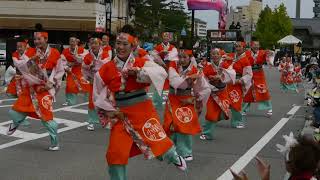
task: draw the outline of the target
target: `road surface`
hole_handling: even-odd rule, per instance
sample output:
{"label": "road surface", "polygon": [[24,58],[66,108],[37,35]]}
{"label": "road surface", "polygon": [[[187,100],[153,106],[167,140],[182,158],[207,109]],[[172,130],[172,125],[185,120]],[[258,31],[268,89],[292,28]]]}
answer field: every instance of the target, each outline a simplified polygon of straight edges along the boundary
{"label": "road surface", "polygon": [[[201,141],[198,136],[194,136],[194,161],[188,164],[188,171],[184,173],[177,170],[174,166],[155,160],[145,160],[140,156],[130,159],[128,167],[129,180],[212,180],[216,179],[223,180],[232,179],[228,170],[231,166],[235,171],[245,170],[249,175],[249,179],[259,179],[253,159],[256,154],[268,161],[271,165],[271,179],[278,180],[283,178],[285,171],[283,158],[276,150],[276,143],[284,143],[282,135],[287,134],[291,131],[295,133],[302,129],[304,122],[303,93],[298,94],[290,93],[281,93],[279,87],[279,74],[276,69],[265,68],[272,97],[273,109],[273,115],[270,119],[264,113],[256,110],[255,105],[246,117],[246,129],[232,129],[229,121],[219,122],[214,141]],[[31,126],[21,126],[13,136],[4,135],[10,120],[7,113],[14,101],[14,100],[4,96],[1,97],[0,112],[0,164],[1,180],[109,180],[105,158],[105,153],[108,142],[108,131],[99,127],[93,132],[86,130],[86,102],[79,98],[79,105],[68,107],[62,106],[64,99],[64,92],[60,91],[55,106],[55,116],[59,124],[61,150],[57,152],[50,152],[46,150],[49,145],[49,139],[44,128],[38,120],[30,120]],[[160,114],[164,111],[159,109]]]}

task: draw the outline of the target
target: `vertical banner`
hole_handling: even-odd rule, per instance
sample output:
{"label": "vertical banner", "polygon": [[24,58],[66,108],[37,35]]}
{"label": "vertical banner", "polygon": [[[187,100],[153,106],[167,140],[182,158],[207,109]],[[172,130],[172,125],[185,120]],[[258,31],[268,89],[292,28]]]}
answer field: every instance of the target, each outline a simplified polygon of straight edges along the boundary
{"label": "vertical banner", "polygon": [[105,12],[97,11],[96,12],[96,26],[95,31],[98,32],[105,32],[106,22],[106,16]]}

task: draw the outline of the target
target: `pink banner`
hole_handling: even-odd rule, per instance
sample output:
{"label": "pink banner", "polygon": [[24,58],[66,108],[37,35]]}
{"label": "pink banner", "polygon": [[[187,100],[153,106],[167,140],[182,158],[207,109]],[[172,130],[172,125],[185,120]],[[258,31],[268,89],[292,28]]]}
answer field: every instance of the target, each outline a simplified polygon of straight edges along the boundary
{"label": "pink banner", "polygon": [[226,5],[226,4],[225,0],[189,0],[187,1],[188,9],[191,10],[215,10],[220,12],[223,11]]}
{"label": "pink banner", "polygon": [[191,10],[215,10],[219,12],[219,17],[218,28],[222,30],[226,28],[226,17],[228,9],[228,0],[227,1],[223,0],[189,0],[187,1],[188,9]]}

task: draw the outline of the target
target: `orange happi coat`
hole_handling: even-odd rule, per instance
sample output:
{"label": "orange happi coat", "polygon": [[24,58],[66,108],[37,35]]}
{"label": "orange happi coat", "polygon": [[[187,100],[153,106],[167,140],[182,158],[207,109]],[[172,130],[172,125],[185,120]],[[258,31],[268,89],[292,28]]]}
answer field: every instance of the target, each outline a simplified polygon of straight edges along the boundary
{"label": "orange happi coat", "polygon": [[[76,48],[77,52],[71,52],[71,49],[69,48],[64,49],[62,53],[62,57],[66,60],[67,65],[70,64],[71,70],[70,72],[67,72],[66,81],[66,93],[74,93],[76,94],[80,92],[80,90],[83,92],[88,92],[89,90],[88,82],[84,79],[81,70],[81,64],[82,58],[77,56],[81,55],[86,53],[84,48],[82,47]],[[80,58],[80,61],[78,61],[78,58]]]}
{"label": "orange happi coat", "polygon": [[[238,57],[236,57],[235,53],[232,53],[228,55],[234,59],[232,60],[225,60],[221,65],[224,69],[232,68],[235,70],[237,78],[238,79],[242,78],[244,75],[243,73],[245,68],[246,68],[250,67],[250,63],[248,59],[245,54],[243,54]],[[242,104],[244,95],[244,85],[238,84],[229,83],[227,86],[227,90],[229,95],[230,101],[231,101],[230,104],[232,108],[239,112],[242,108]]]}
{"label": "orange happi coat", "polygon": [[[17,100],[13,106],[12,109],[19,112],[27,113],[29,116],[47,121],[53,120],[53,108],[52,104],[54,96],[56,91],[59,87],[59,84],[64,73],[63,68],[62,62],[60,60],[60,54],[58,50],[54,48],[50,48],[49,45],[41,62],[40,59],[36,59],[32,65],[28,58],[23,60],[19,59],[16,63],[17,68],[21,71],[24,79],[29,86],[23,89]],[[48,90],[44,90],[45,84],[50,81],[54,85],[53,89]],[[30,57],[35,55],[36,51],[32,51]],[[47,78],[43,78],[45,73],[47,73]]]}
{"label": "orange happi coat", "polygon": [[[118,107],[120,111],[124,113],[133,126],[134,130],[139,133],[145,143],[150,147],[152,152],[156,157],[163,154],[171,148],[173,144],[171,140],[166,135],[160,123],[160,119],[155,108],[154,107],[151,100],[147,99],[133,104]],[[97,74],[98,78],[95,79],[95,83],[101,84],[109,90],[113,95],[117,93],[128,93],[146,89],[151,84],[137,82],[137,75],[125,75],[120,67],[116,67],[119,59],[115,58],[115,59],[103,65]],[[142,153],[136,145],[131,137],[126,130],[122,121],[118,120],[112,127],[110,135],[110,139],[106,157],[108,164],[116,164],[120,165],[127,164],[129,157],[131,157]],[[127,61],[131,62],[133,67],[137,67],[142,68],[147,61],[146,59],[134,57],[133,54]],[[125,82],[121,79],[126,78]],[[117,99],[115,103],[117,105]]]}
{"label": "orange happi coat", "polygon": [[[230,104],[230,100],[228,94],[227,87],[223,89],[218,91],[212,92],[211,95],[208,100],[207,105],[206,120],[211,121],[218,122],[216,121],[220,120],[221,115],[224,115],[225,119],[228,119],[230,115],[229,108]],[[217,66],[212,63],[207,66],[203,69],[203,72],[207,79],[211,78],[209,77],[218,75],[218,71],[219,65],[221,68],[221,63]]]}
{"label": "orange happi coat", "polygon": [[[192,104],[184,105],[182,101],[195,97],[191,94],[185,94],[181,95],[170,92],[168,96],[168,100],[165,107],[164,118],[164,122],[163,126],[167,134],[169,135],[175,132],[194,135],[202,131],[201,129],[198,117],[198,113],[195,106],[195,102]],[[176,76],[172,74],[175,74],[183,78],[190,75],[197,74],[198,72],[197,68],[190,62],[189,66],[186,70],[182,70],[182,66],[181,68],[176,61],[171,61],[169,64],[169,81],[172,86],[174,86],[174,79],[170,77]],[[188,84],[186,79],[185,81],[186,86],[183,88],[178,87],[175,91],[187,91],[191,92],[192,88],[193,88],[193,84]],[[170,88],[173,89],[173,87]]]}
{"label": "orange happi coat", "polygon": [[84,57],[82,71],[85,78],[91,84],[87,85],[90,87],[88,88],[89,94],[89,103],[88,105],[89,109],[94,109],[93,98],[93,78],[96,72],[98,72],[102,65],[108,62],[110,59],[109,55],[107,51],[100,50],[100,51],[96,57],[92,52],[89,53]]}
{"label": "orange happi coat", "polygon": [[250,50],[246,51],[246,55],[252,67],[253,73],[252,83],[252,87],[249,90],[244,99],[244,102],[250,103],[251,102],[258,102],[270,100],[270,95],[266,81],[266,78],[264,73],[263,66],[266,61],[267,57],[267,52],[263,50],[259,50],[256,55]]}

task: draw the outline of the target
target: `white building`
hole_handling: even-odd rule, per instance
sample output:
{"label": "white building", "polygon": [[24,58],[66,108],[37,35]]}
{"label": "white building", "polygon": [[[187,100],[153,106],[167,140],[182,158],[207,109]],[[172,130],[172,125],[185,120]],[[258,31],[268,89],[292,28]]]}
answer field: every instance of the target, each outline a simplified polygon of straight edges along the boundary
{"label": "white building", "polygon": [[237,8],[230,7],[230,10],[228,15],[227,16],[227,28],[234,22],[236,25],[239,21],[241,28],[242,33],[247,40],[249,35],[250,36],[253,31],[255,31],[256,25],[263,7],[263,5],[262,0],[250,0],[249,4],[248,5],[240,6],[235,7]]}
{"label": "white building", "polygon": [[[106,13],[104,0],[0,0],[0,29],[17,30],[33,30],[36,23],[41,23],[46,30],[61,31],[95,31],[96,25],[96,15],[100,13],[103,17]],[[122,26],[123,26],[128,15],[128,0],[113,0],[112,9],[112,27],[111,31],[115,32]]]}
{"label": "white building", "polygon": [[195,31],[195,36],[197,36],[201,38],[206,37],[207,35],[207,22],[204,21],[200,19],[196,18],[195,19],[194,27]]}

